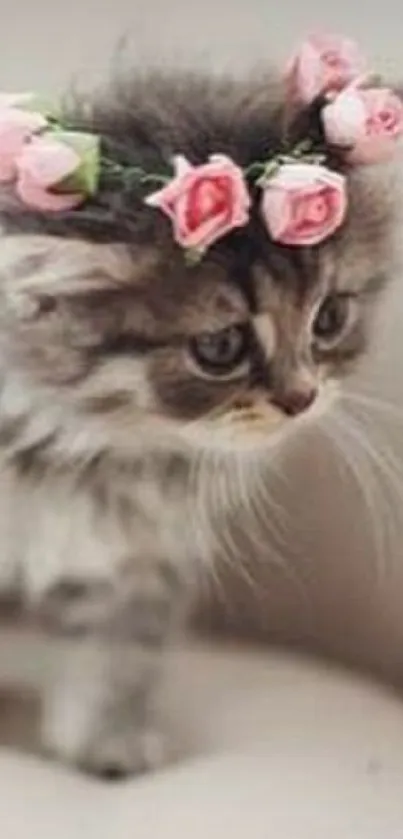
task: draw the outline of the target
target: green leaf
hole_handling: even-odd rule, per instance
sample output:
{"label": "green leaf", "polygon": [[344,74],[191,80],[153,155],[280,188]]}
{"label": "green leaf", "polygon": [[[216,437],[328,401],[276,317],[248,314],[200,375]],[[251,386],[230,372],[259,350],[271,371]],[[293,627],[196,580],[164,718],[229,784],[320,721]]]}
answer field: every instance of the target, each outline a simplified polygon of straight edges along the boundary
{"label": "green leaf", "polygon": [[55,107],[50,101],[44,97],[34,94],[27,94],[26,97],[22,94],[21,100],[17,102],[16,106],[21,110],[38,113],[47,119],[52,119],[55,115]]}
{"label": "green leaf", "polygon": [[100,150],[100,138],[96,135],[90,133],[70,131],[55,130],[51,133],[56,139],[69,146],[76,152],[80,159],[80,163],[76,171],[66,178],[60,186],[61,191],[76,192],[80,192],[87,196],[93,196],[98,191],[101,167]]}
{"label": "green leaf", "polygon": [[168,184],[172,180],[171,176],[168,176],[150,173],[143,173],[141,176],[141,183],[145,185],[148,184],[162,187]]}
{"label": "green leaf", "polygon": [[265,167],[264,172],[257,182],[257,185],[261,188],[265,188],[268,180],[276,174],[279,168],[280,164],[279,159],[274,159],[269,161]]}
{"label": "green leaf", "polygon": [[244,171],[245,177],[252,179],[260,177],[264,174],[267,164],[262,162],[254,162],[247,167]]}
{"label": "green leaf", "polygon": [[124,177],[125,171],[124,167],[120,164],[115,161],[109,159],[104,157],[102,157],[100,161],[101,168],[103,172],[107,175],[118,176]]}
{"label": "green leaf", "polygon": [[296,155],[300,156],[309,153],[312,149],[312,142],[309,138],[301,141],[296,145],[291,153],[291,157]]}

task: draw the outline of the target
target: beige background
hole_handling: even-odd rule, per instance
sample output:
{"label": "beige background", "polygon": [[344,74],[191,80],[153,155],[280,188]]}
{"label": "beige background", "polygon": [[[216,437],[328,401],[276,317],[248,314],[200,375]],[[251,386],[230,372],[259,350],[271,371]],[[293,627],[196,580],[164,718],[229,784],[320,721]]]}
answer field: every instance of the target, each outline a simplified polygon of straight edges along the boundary
{"label": "beige background", "polygon": [[[358,38],[380,68],[403,75],[402,42],[402,12],[397,1],[386,0],[372,8],[369,3],[340,0],[331,6],[317,0],[269,2],[262,0],[202,0],[194,5],[183,0],[94,0],[0,0],[0,85],[6,90],[35,88],[56,93],[72,77],[85,85],[97,79],[123,54],[140,64],[150,60],[191,63],[215,68],[233,66],[240,68],[264,60],[283,57],[305,30],[322,26],[351,34]],[[354,483],[341,478],[337,460],[313,437],[292,455],[287,473],[290,519],[286,529],[285,566],[273,564],[264,546],[247,573],[252,583],[237,569],[230,594],[224,595],[226,605],[219,610],[230,626],[242,616],[243,628],[260,629],[280,640],[301,641],[397,676],[403,666],[403,562],[401,555],[403,528],[398,479],[394,481],[390,500],[383,491],[375,501],[382,530],[378,556],[374,548],[370,520]],[[359,378],[361,389],[380,392],[403,406],[402,362],[403,284],[399,278],[383,317],[377,345]],[[380,439],[393,443],[396,471],[401,471],[402,430],[400,417],[389,412],[388,420],[376,411]]]}

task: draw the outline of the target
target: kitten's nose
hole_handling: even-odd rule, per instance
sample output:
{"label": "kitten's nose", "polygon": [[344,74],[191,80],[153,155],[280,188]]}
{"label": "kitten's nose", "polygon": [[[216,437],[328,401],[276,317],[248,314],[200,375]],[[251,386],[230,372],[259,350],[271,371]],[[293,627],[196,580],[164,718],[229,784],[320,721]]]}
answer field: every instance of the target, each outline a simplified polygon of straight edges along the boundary
{"label": "kitten's nose", "polygon": [[317,389],[314,387],[288,389],[280,394],[274,394],[271,401],[286,414],[290,416],[295,416],[307,410],[312,405],[316,398],[317,394]]}

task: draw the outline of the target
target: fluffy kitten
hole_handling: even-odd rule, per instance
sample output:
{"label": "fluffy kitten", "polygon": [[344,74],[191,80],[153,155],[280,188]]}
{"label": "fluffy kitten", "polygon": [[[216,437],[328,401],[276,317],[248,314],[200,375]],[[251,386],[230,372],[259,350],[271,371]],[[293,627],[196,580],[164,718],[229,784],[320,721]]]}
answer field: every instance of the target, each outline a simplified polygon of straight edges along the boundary
{"label": "fluffy kitten", "polygon": [[[330,381],[363,351],[369,316],[378,292],[390,274],[393,172],[377,166],[349,174],[349,216],[340,233],[319,247],[295,249],[272,245],[256,211],[249,226],[226,237],[209,251],[199,265],[188,267],[163,215],[145,206],[139,188],[110,181],[95,200],[78,212],[50,219],[23,209],[6,190],[1,197],[2,240],[0,254],[0,580],[3,593],[18,592],[32,612],[69,642],[58,663],[60,672],[45,700],[44,741],[62,759],[102,774],[119,774],[142,769],[155,760],[154,693],[167,640],[181,619],[201,547],[208,548],[212,526],[198,518],[196,464],[211,451],[226,458],[243,450],[245,470],[250,456],[259,456],[320,399]],[[211,153],[223,152],[243,167],[278,151],[283,138],[284,116],[280,86],[265,78],[247,85],[231,80],[154,77],[118,88],[108,100],[69,114],[72,125],[99,131],[109,158],[159,172],[178,151],[195,163],[204,162]],[[316,129],[308,113],[294,130],[294,140]],[[226,509],[215,511],[218,524]]]}

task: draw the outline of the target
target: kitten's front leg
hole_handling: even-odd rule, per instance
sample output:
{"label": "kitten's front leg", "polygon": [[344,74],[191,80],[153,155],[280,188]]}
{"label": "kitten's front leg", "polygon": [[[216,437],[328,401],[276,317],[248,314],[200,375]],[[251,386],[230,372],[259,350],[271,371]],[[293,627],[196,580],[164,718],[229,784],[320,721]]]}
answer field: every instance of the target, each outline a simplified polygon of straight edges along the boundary
{"label": "kitten's front leg", "polygon": [[182,592],[180,583],[174,571],[163,565],[154,565],[153,569],[131,575],[128,571],[112,582],[89,582],[67,579],[60,582],[48,594],[43,604],[47,617],[52,619],[61,636],[57,676],[44,700],[43,740],[48,749],[65,761],[100,775],[113,778],[145,770],[160,762],[163,756],[161,743],[154,714],[155,694],[160,675],[164,647],[178,615],[178,597]]}

